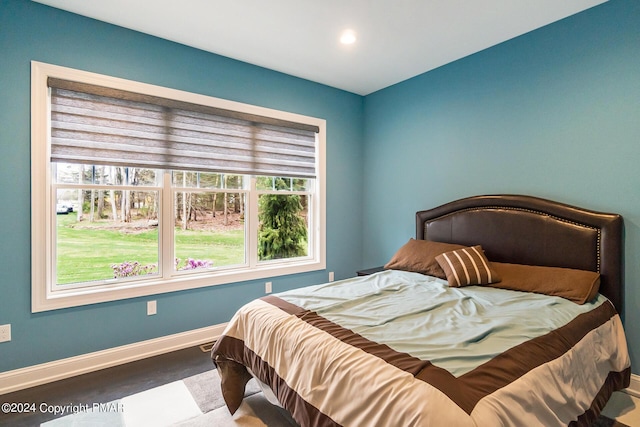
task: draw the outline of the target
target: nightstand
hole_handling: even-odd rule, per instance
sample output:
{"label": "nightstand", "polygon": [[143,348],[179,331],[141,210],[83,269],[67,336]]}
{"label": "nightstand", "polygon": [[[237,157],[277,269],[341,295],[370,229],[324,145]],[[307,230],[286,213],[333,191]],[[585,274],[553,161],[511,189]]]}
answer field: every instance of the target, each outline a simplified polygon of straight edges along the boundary
{"label": "nightstand", "polygon": [[357,276],[365,276],[379,272],[384,270],[384,267],[380,266],[378,267],[370,268],[357,271]]}

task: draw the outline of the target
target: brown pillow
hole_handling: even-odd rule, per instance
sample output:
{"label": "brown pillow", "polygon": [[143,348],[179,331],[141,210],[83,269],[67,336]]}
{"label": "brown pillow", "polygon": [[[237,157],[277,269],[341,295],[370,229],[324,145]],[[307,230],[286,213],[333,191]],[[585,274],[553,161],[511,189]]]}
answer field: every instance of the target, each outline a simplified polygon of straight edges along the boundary
{"label": "brown pillow", "polygon": [[412,238],[396,252],[389,262],[385,265],[385,269],[394,269],[415,272],[440,278],[445,279],[447,276],[434,258],[442,253],[465,247],[464,246],[455,244],[421,240],[416,240]]}
{"label": "brown pillow", "polygon": [[545,294],[555,296],[559,296],[580,304],[590,301],[595,297],[598,292],[600,283],[600,276],[597,272],[565,268],[502,263],[494,262],[493,266],[502,279],[499,283],[492,284],[491,287]]}
{"label": "brown pillow", "polygon": [[445,272],[449,286],[456,287],[471,285],[483,285],[499,281],[500,279],[487,259],[481,246],[477,245],[472,247],[467,247],[437,255],[436,260]]}

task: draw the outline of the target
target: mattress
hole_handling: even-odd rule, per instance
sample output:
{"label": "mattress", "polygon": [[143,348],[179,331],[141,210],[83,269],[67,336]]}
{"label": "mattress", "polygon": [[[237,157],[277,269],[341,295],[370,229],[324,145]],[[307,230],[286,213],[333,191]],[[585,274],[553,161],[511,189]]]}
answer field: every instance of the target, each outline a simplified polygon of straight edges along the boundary
{"label": "mattress", "polygon": [[222,377],[223,395],[232,413],[240,403],[245,382],[250,378],[246,369],[271,388],[278,400],[302,426],[412,426],[442,425],[471,426],[505,425],[552,426],[588,423],[601,409],[612,392],[629,383],[630,365],[622,324],[612,304],[601,294],[588,304],[579,305],[559,297],[478,286],[451,289],[444,280],[416,273],[388,270],[377,274],[293,290],[252,301],[237,312],[214,347],[212,355]]}

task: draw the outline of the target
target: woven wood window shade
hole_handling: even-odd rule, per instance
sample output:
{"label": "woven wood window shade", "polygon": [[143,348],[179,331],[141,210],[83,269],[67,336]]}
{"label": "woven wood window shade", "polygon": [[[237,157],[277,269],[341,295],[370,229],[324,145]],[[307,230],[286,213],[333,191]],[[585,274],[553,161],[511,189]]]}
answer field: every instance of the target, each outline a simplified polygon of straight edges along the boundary
{"label": "woven wood window shade", "polygon": [[311,178],[316,177],[316,135],[319,127],[309,125],[131,92],[53,78],[49,78],[48,84],[51,89],[51,160],[58,162],[111,165],[198,171]]}

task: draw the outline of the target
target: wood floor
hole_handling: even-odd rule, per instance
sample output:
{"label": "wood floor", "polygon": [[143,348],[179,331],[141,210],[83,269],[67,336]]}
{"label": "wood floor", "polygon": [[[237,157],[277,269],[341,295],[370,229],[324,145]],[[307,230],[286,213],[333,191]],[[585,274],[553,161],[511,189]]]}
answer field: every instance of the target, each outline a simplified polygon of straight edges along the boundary
{"label": "wood floor", "polygon": [[0,403],[35,403],[36,410],[34,413],[10,414],[0,413],[0,425],[33,427],[57,417],[52,414],[42,413],[39,409],[42,402],[48,405],[87,405],[91,406],[95,403],[105,403],[146,390],[204,372],[213,368],[209,353],[203,351],[198,347],[193,347],[106,369],[0,396]]}
{"label": "wood floor", "polygon": [[[106,369],[0,396],[0,403],[35,403],[36,411],[31,413],[11,414],[0,413],[0,426],[33,427],[57,417],[56,415],[40,411],[40,405],[87,405],[91,406],[95,403],[106,403],[213,369],[213,365],[208,351],[204,351],[199,347],[193,347]],[[626,425],[633,426],[640,426],[640,400],[623,393],[615,393],[603,414],[616,419],[623,424],[601,419],[602,423],[595,425],[614,426]]]}

